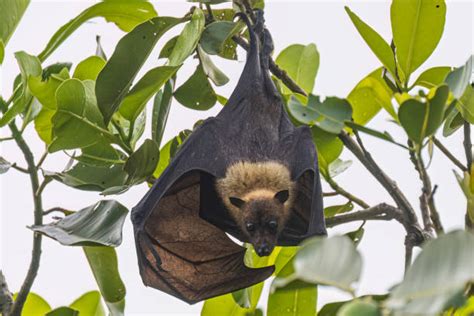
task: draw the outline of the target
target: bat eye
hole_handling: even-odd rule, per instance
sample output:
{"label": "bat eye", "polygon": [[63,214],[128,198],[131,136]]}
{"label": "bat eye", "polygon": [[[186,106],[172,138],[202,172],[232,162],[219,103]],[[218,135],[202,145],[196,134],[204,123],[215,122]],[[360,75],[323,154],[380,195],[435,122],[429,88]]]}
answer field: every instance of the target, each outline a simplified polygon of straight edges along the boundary
{"label": "bat eye", "polygon": [[276,221],[274,220],[270,221],[269,221],[267,225],[268,225],[269,228],[273,231],[275,231],[277,229],[278,225]]}
{"label": "bat eye", "polygon": [[247,231],[249,232],[253,232],[255,229],[255,225],[252,223],[247,223],[246,226]]}

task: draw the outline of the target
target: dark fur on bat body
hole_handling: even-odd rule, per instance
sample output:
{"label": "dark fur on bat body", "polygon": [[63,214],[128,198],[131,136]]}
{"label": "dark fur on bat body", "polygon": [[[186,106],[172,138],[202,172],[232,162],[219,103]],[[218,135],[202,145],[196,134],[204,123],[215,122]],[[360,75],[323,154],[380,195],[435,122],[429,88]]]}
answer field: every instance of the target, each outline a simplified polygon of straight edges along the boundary
{"label": "dark fur on bat body", "polygon": [[[159,289],[189,303],[193,303],[212,297],[235,291],[263,281],[273,273],[274,267],[253,269],[246,267],[243,261],[247,249],[232,241],[226,234],[231,235],[243,242],[252,242],[262,256],[270,252],[274,245],[293,246],[310,236],[326,234],[316,150],[313,143],[311,132],[307,126],[296,127],[291,123],[280,96],[269,75],[268,62],[273,46],[269,32],[264,28],[262,14],[258,13],[257,23],[253,25],[244,17],[249,29],[250,43],[246,64],[240,79],[227,104],[216,117],[205,120],[182,145],[169,165],[138,205],[133,209],[132,214],[139,267],[145,285]],[[249,164],[242,169],[249,172],[259,170],[250,182],[262,179],[262,174],[269,175],[260,185],[252,184],[250,189],[243,193],[241,181],[225,181],[238,164]],[[283,177],[277,178],[261,171],[275,165]],[[254,224],[254,234],[247,229],[248,222]],[[227,190],[233,183],[238,193]]]}

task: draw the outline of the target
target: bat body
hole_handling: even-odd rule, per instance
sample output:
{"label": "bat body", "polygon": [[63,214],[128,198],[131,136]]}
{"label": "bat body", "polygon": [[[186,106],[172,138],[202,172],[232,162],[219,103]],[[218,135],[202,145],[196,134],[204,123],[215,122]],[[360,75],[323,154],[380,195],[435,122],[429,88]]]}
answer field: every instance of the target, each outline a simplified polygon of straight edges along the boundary
{"label": "bat body", "polygon": [[[212,297],[235,291],[263,281],[273,273],[274,267],[254,269],[246,267],[243,261],[246,249],[232,241],[227,234],[231,235],[243,242],[252,242],[261,246],[266,246],[250,235],[245,224],[237,214],[238,210],[267,210],[255,218],[272,230],[268,214],[278,213],[276,233],[272,242],[265,241],[268,247],[275,245],[295,245],[309,236],[326,234],[323,212],[321,187],[318,169],[316,150],[308,126],[295,127],[289,119],[280,96],[269,75],[268,62],[272,45],[270,37],[261,20],[255,26],[249,25],[250,47],[243,73],[230,99],[217,116],[206,120],[184,142],[167,168],[132,212],[132,217],[140,272],[145,285],[159,289],[189,303],[193,303]],[[250,191],[231,196],[233,191],[225,189],[233,186],[239,190],[239,166],[250,172],[255,172],[260,177],[274,171],[277,177],[269,177],[262,187],[254,184]],[[270,250],[263,247],[260,254],[265,255]],[[234,199],[232,204],[231,197],[245,201],[245,205]]]}

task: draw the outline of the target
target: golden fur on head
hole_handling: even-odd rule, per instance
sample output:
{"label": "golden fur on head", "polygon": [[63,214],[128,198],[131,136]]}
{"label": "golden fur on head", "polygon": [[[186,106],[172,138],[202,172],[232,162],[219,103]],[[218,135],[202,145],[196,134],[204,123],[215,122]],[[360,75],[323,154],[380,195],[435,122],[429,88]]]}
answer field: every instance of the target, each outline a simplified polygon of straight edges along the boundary
{"label": "golden fur on head", "polygon": [[290,172],[288,168],[284,165],[275,161],[261,162],[256,163],[241,161],[230,166],[227,170],[224,178],[217,180],[216,186],[217,190],[228,209],[234,214],[239,209],[229,202],[229,197],[237,197],[247,202],[256,199],[267,199],[274,198],[275,194],[280,191],[285,190],[289,190],[289,197],[285,204],[285,210],[288,210],[294,199],[294,184],[291,180]]}

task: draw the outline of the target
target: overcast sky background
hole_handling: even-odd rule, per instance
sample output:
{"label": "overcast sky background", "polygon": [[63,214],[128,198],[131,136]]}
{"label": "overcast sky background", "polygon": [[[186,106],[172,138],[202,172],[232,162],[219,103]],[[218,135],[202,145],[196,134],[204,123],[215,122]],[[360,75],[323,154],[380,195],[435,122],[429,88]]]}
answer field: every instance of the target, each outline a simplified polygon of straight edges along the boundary
{"label": "overcast sky background", "polygon": [[[292,43],[316,43],[321,56],[321,62],[314,92],[321,95],[345,97],[360,79],[381,65],[358,34],[344,10],[345,4],[390,42],[390,1],[267,1],[266,14],[267,25],[273,35],[277,53]],[[12,170],[0,177],[0,267],[6,275],[11,291],[17,291],[22,283],[30,260],[32,233],[24,227],[32,223],[32,202],[28,176]],[[19,71],[13,56],[14,51],[24,50],[31,54],[38,54],[55,31],[90,5],[93,1],[33,1],[7,48],[5,61],[1,69],[1,94],[5,98],[9,97],[13,80]],[[54,307],[68,304],[85,292],[97,288],[81,248],[64,247],[45,237],[40,271],[32,290],[40,294]],[[359,247],[364,259],[364,268],[357,294],[382,293],[402,279],[404,255],[404,229],[395,222],[367,223],[365,237]],[[127,287],[127,315],[199,315],[201,304],[191,306],[153,289],[144,287],[139,276],[131,224],[128,218],[124,230],[123,244],[117,249],[121,275]],[[461,1],[449,1],[445,31],[438,48],[420,70],[435,66],[462,65],[473,51],[473,1]],[[70,60],[75,64],[96,52],[95,36],[100,34],[106,54],[110,57],[117,42],[124,34],[112,24],[107,24],[101,19],[95,19],[79,28],[44,64]],[[442,220],[447,231],[462,227],[465,209],[465,199],[453,176],[453,165],[437,151],[429,169],[434,184],[441,184],[435,197]],[[364,138],[367,147],[386,172],[395,179],[413,204],[418,208],[419,180],[404,150],[368,136]],[[382,202],[393,203],[388,195],[361,165],[355,161],[353,166],[336,179],[343,186],[372,205]],[[57,206],[77,210],[95,203],[102,197],[95,193],[79,191],[54,182],[46,190],[44,196],[45,209]],[[165,134],[165,142],[182,130],[191,127],[196,120],[218,114],[220,104],[205,112],[191,111],[174,102]],[[216,89],[220,95],[229,96],[237,81],[246,56],[241,52],[238,63],[214,57],[215,62],[231,79],[228,85]],[[154,1],[159,15],[183,16],[191,5],[182,0]],[[384,112],[370,123],[371,127],[389,131],[399,142],[405,143],[406,139],[403,132],[387,120]],[[141,185],[116,198],[129,208],[133,207],[147,191],[147,186]],[[319,295],[319,307],[331,301],[349,298],[343,292],[320,286]],[[1,145],[0,155],[13,162],[24,164],[21,154],[12,141]],[[176,28],[162,38],[141,73],[163,62],[157,60],[159,50],[167,40],[179,32],[181,28]],[[45,170],[61,171],[68,160],[64,154],[59,153],[48,157],[44,165]],[[464,162],[461,133],[457,132],[444,143]],[[43,143],[36,137],[32,123],[26,131],[26,137],[38,157],[43,151]],[[194,62],[187,62],[178,75],[178,86],[194,71]],[[359,223],[329,230],[330,236],[357,228]],[[332,198],[325,200],[325,205],[332,205],[345,200]],[[341,158],[354,160],[353,156],[345,150]],[[6,128],[0,131],[0,137],[9,136]]]}

